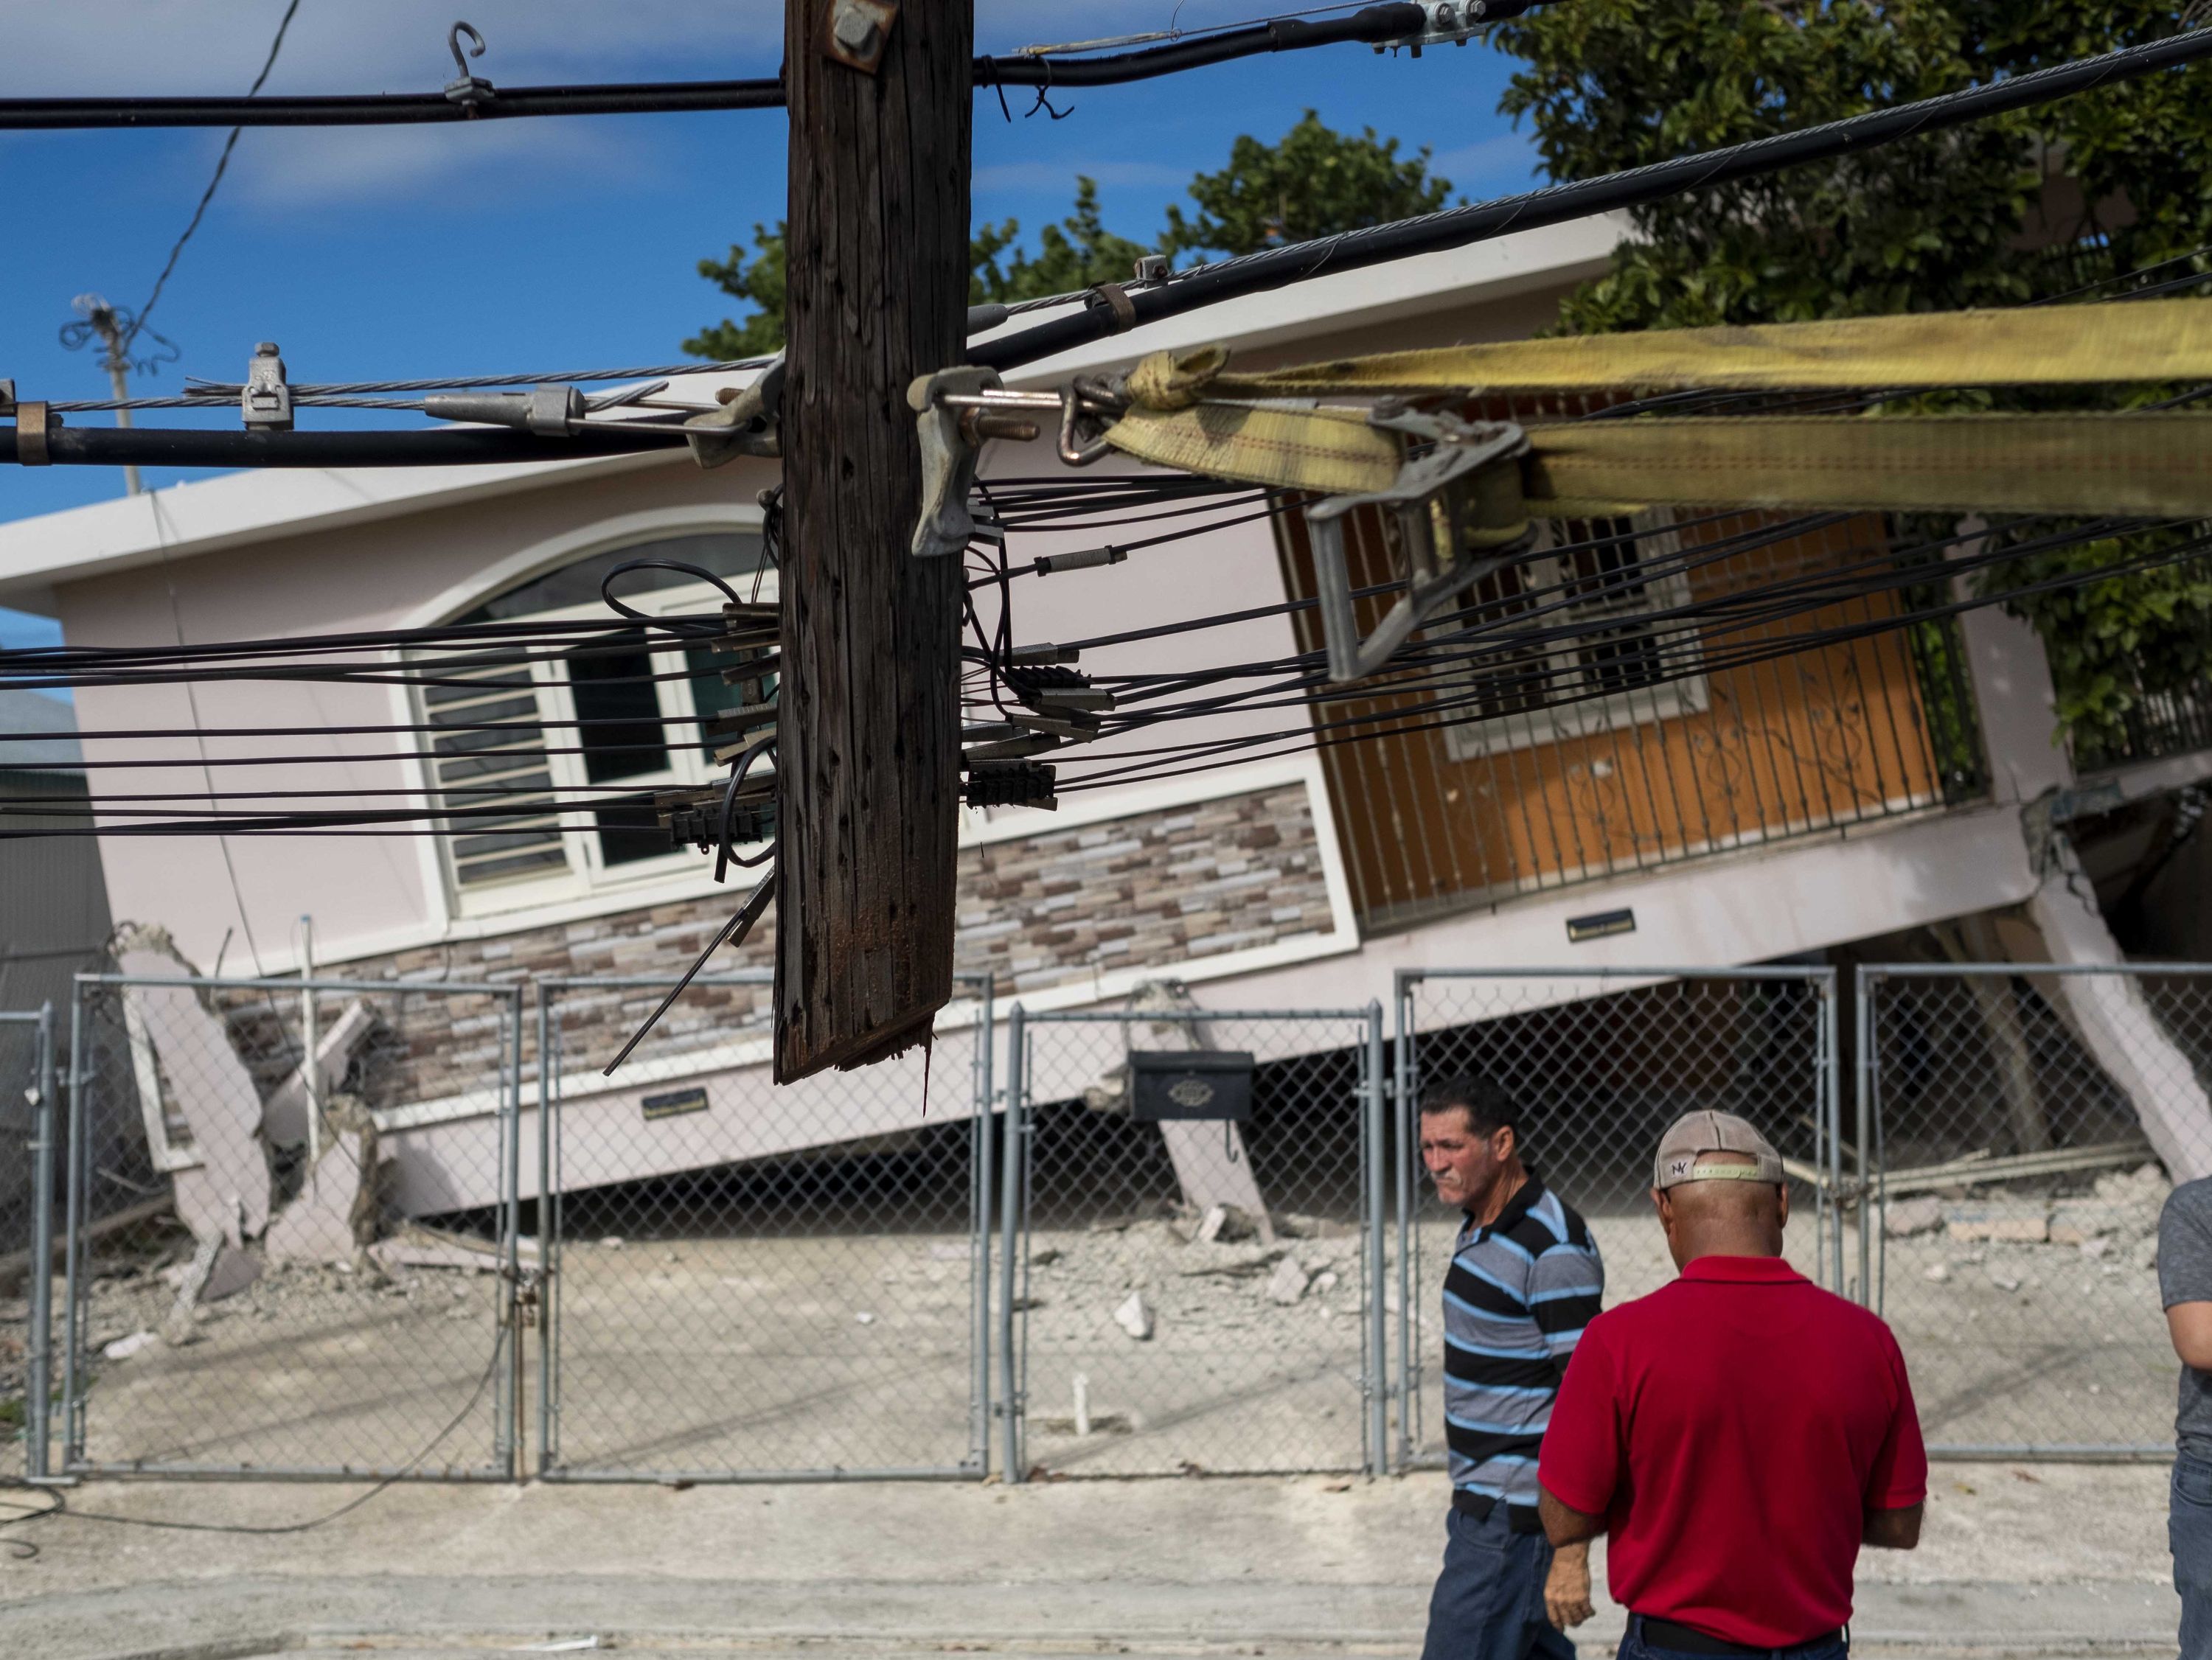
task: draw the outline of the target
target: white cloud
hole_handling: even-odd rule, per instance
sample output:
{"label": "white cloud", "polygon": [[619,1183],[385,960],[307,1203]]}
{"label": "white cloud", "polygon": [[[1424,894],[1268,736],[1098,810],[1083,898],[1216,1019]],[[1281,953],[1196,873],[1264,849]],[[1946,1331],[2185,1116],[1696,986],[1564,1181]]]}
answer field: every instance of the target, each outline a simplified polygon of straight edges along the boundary
{"label": "white cloud", "polygon": [[[487,55],[471,63],[472,73],[512,83],[669,78],[711,79],[772,74],[781,52],[781,4],[773,0],[303,0],[268,87],[290,92],[430,91],[455,76],[447,34],[459,11],[487,38]],[[0,0],[0,38],[9,44],[0,67],[0,90],[19,96],[113,94],[242,94],[262,65],[287,0]]]}
{"label": "white cloud", "polygon": [[295,210],[404,199],[442,198],[457,209],[465,209],[470,200],[545,184],[570,189],[580,184],[639,179],[658,171],[658,153],[641,135],[600,124],[577,122],[517,122],[428,126],[255,130],[244,134],[229,170],[235,196],[252,208]]}

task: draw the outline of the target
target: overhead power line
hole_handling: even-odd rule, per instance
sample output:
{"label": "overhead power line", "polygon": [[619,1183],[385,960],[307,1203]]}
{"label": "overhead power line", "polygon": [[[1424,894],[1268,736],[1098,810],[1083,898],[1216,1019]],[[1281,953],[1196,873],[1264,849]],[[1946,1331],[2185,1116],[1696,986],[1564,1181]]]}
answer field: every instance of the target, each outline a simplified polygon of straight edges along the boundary
{"label": "overhead power line", "polygon": [[1040,360],[1131,328],[1300,280],[1453,248],[1576,219],[1631,209],[1686,191],[1841,156],[2212,58],[2212,27],[2199,26],[2173,36],[1907,104],[1608,174],[1245,255],[1184,273],[1159,286],[1127,291],[1126,312],[1103,302],[987,342],[969,354],[973,362],[1003,370]]}
{"label": "overhead power line", "polygon": [[[1099,297],[1078,312],[969,347],[968,361],[1003,370],[1031,362],[1145,323],[1319,276],[1471,244],[1514,232],[1646,204],[1683,191],[1820,161],[2212,58],[2212,27],[2199,27],[2172,37],[1903,106],[1606,175],[1239,257],[1152,285],[1128,285],[1117,308]],[[141,428],[127,432],[51,427],[33,457],[47,464],[161,464],[186,466],[369,466],[466,464],[643,451],[681,445],[681,436],[604,423],[566,437],[469,429],[418,432],[246,433]],[[1,428],[0,463],[22,459],[19,432]]]}
{"label": "overhead power line", "polygon": [[[452,89],[416,94],[290,95],[264,99],[224,97],[107,97],[0,100],[0,129],[66,129],[383,125],[561,116],[662,113],[784,107],[785,92],[779,76],[728,80],[500,88],[477,79],[475,95],[457,95]],[[983,56],[974,60],[974,83],[980,88],[1068,88],[1124,84],[1253,56],[1347,44],[1382,45],[1421,38],[1431,27],[1426,9],[1417,3],[1370,5],[1348,17],[1310,21],[1286,16],[1130,51],[1086,57]],[[1494,0],[1483,15],[1486,23],[1516,15],[1540,0]]]}
{"label": "overhead power line", "polygon": [[[243,124],[234,124],[219,156],[211,176],[187,224],[174,244],[146,302],[140,306],[117,351],[125,353],[160,300],[184,250],[198,228],[224,177],[229,161],[240,137]],[[257,97],[271,73],[301,1],[290,0],[274,34],[263,65],[246,95],[249,101]]]}

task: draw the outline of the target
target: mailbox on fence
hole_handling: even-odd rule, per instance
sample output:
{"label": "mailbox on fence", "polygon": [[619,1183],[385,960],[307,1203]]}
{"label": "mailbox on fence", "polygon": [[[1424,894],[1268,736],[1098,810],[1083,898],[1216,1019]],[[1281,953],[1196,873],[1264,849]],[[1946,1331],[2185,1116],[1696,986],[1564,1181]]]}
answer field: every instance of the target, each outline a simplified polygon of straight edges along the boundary
{"label": "mailbox on fence", "polygon": [[1250,1118],[1255,1060],[1251,1051],[1131,1051],[1128,1056],[1132,1081],[1132,1115],[1137,1121],[1191,1120],[1243,1120]]}

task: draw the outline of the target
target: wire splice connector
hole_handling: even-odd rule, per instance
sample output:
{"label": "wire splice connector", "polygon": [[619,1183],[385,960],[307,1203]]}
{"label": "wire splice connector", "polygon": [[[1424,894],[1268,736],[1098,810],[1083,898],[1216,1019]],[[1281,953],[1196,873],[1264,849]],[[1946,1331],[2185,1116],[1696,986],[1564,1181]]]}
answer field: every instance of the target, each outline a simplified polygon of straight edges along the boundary
{"label": "wire splice connector", "polygon": [[978,760],[969,763],[964,796],[969,807],[1029,806],[1051,810],[1057,810],[1055,768],[1050,765],[1022,760]]}

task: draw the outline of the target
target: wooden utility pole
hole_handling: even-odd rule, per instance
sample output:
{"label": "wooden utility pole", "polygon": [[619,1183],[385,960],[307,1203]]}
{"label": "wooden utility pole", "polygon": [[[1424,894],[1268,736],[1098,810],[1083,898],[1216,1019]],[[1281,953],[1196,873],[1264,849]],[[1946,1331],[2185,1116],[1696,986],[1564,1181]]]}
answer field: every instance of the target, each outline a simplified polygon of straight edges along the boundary
{"label": "wooden utility pole", "polygon": [[927,1039],[951,991],[958,789],[957,633],[963,572],[958,557],[917,560],[908,550],[921,500],[920,447],[906,391],[913,379],[962,360],[968,288],[973,19],[971,0],[786,0],[786,82],[790,119],[787,364],[780,425],[785,495],[781,573],[775,1069],[779,1081],[882,1058]]}

